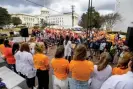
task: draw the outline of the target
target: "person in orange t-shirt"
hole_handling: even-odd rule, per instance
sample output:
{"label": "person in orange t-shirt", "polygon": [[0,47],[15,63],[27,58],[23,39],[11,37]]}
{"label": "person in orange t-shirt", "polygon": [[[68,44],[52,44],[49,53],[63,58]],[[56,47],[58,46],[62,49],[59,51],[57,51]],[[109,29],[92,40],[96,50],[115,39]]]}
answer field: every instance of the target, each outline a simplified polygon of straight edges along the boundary
{"label": "person in orange t-shirt", "polygon": [[4,39],[0,39],[0,50],[1,56],[4,52],[4,47],[5,49],[4,43]]}
{"label": "person in orange t-shirt", "polygon": [[9,68],[14,71],[16,72],[15,63],[15,59],[12,53],[12,50],[11,45],[10,45],[8,40],[5,40],[4,42],[4,46],[5,46],[3,54],[3,58],[5,58]]}
{"label": "person in orange t-shirt", "polygon": [[78,45],[74,53],[75,53],[74,56],[73,60],[70,62],[69,69],[72,75],[72,79],[70,81],[70,89],[88,89],[88,81],[90,78],[91,74],[94,70],[94,64],[90,61],[84,59],[86,59],[87,51],[86,47],[83,45]]}
{"label": "person in orange t-shirt", "polygon": [[45,55],[43,54],[44,48],[44,44],[42,43],[37,43],[35,46],[35,55],[33,56],[34,62],[34,66],[37,70],[37,74],[36,74],[38,78],[38,89],[49,89],[49,58]]}
{"label": "person in orange t-shirt", "polygon": [[64,53],[64,47],[63,46],[59,46],[56,51],[55,58],[52,59],[51,63],[52,69],[53,67],[55,77],[54,78],[54,84],[53,82],[54,86],[53,84],[54,88],[55,89],[68,89],[68,80],[69,66],[69,61],[64,58],[63,59]]}
{"label": "person in orange t-shirt", "polygon": [[113,68],[112,74],[115,75],[120,75],[125,74],[129,71],[128,66],[128,64],[131,58],[131,55],[128,51],[127,54],[126,52],[122,58],[119,58],[118,64],[117,67]]}

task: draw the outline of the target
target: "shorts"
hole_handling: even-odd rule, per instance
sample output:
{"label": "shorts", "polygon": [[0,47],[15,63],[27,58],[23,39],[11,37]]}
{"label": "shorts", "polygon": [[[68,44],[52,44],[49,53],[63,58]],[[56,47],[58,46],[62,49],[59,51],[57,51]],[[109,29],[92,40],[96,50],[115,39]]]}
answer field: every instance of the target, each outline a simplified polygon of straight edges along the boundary
{"label": "shorts", "polygon": [[64,80],[62,80],[58,79],[55,75],[54,77],[54,81],[53,85],[54,89],[68,89],[68,79],[67,78]]}

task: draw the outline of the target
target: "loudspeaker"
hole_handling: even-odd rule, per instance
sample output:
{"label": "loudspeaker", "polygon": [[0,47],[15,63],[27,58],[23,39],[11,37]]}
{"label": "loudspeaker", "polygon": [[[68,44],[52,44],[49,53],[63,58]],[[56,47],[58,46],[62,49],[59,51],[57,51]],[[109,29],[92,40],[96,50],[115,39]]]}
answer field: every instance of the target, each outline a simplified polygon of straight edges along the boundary
{"label": "loudspeaker", "polygon": [[2,38],[0,38],[0,45],[3,44],[4,44],[4,39]]}
{"label": "loudspeaker", "polygon": [[13,36],[14,34],[15,33],[11,31],[10,34],[10,36]]}
{"label": "loudspeaker", "polygon": [[20,32],[20,35],[23,37],[29,37],[28,28],[22,28]]}
{"label": "loudspeaker", "polygon": [[126,42],[130,49],[133,50],[133,27],[128,27],[126,38]]}

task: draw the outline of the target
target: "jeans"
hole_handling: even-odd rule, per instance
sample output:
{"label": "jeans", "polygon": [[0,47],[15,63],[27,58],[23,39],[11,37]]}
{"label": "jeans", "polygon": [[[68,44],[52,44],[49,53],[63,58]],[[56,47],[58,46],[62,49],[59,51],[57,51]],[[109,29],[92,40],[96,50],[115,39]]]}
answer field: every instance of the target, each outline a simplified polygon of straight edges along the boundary
{"label": "jeans", "polygon": [[54,77],[54,81],[53,86],[54,88],[52,89],[68,89],[68,79],[62,80],[58,79],[55,75]]}
{"label": "jeans", "polygon": [[70,89],[89,89],[88,82],[89,81],[80,81],[73,79],[71,79],[70,82]]}

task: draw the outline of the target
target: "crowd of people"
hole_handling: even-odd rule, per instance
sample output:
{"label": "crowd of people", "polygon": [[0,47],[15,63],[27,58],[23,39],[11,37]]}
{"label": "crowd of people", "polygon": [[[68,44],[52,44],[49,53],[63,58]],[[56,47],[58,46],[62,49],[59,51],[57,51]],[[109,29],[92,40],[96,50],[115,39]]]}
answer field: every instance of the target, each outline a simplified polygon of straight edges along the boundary
{"label": "crowd of people", "polygon": [[[7,39],[5,40],[1,39],[0,47],[0,51],[2,55],[2,56],[6,61],[8,65],[8,69],[9,68],[19,75],[26,79],[27,86],[31,89],[34,89],[35,85],[35,79],[37,76],[38,82],[38,89],[49,89],[49,70],[52,69],[53,71],[54,78],[53,79],[53,89],[133,89],[133,55],[132,53],[126,44],[125,39],[121,38],[119,33],[114,36],[115,37],[110,37],[109,34],[108,34],[103,31],[90,31],[87,37],[85,32],[78,34],[68,30],[64,30],[46,29],[46,30],[42,32],[35,30],[33,32],[33,36],[29,42],[15,43],[14,43]],[[49,53],[48,49],[53,45],[57,46],[57,48],[54,57],[50,61],[49,56],[45,55]]]}

